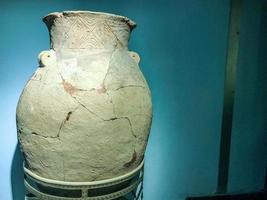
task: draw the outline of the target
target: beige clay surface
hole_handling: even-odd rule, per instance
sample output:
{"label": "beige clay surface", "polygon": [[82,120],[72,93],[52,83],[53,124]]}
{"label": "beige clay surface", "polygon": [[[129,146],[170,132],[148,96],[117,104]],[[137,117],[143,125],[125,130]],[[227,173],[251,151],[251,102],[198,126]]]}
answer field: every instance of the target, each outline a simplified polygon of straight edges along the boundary
{"label": "beige clay surface", "polygon": [[151,125],[152,109],[150,91],[138,65],[140,59],[137,53],[128,51],[128,41],[130,32],[135,25],[132,21],[125,17],[103,13],[83,12],[74,12],[52,13],[44,18],[50,32],[51,40],[51,50],[41,52],[39,56],[39,67],[25,86],[17,107],[17,121],[18,135],[28,168],[35,173],[43,177],[57,180],[70,181],[88,181],[101,180],[118,176],[126,173],[136,168],[143,158]]}

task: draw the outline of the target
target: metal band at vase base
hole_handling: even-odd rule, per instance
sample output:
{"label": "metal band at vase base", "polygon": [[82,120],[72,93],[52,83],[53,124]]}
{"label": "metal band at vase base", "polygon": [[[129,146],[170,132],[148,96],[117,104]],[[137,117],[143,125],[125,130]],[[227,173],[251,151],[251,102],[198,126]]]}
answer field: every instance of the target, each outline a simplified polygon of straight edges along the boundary
{"label": "metal band at vase base", "polygon": [[143,186],[144,164],[144,159],[137,168],[130,172],[121,176],[109,179],[99,181],[87,182],[68,182],[49,179],[40,176],[27,169],[24,164],[24,172],[25,174],[24,183],[28,193],[25,198],[25,200],[107,200],[123,198],[124,199],[135,200],[139,200],[143,198]]}

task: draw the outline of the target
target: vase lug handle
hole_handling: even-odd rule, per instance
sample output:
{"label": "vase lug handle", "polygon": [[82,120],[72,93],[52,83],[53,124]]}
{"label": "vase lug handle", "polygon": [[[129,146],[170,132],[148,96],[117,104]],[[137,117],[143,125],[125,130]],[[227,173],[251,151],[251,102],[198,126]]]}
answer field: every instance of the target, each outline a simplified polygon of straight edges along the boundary
{"label": "vase lug handle", "polygon": [[140,60],[140,58],[139,54],[133,51],[129,51],[129,55],[134,59],[137,64],[139,64]]}
{"label": "vase lug handle", "polygon": [[38,56],[38,60],[40,67],[44,67],[50,65],[52,65],[56,63],[56,55],[55,51],[51,49],[52,50],[47,50],[40,52]]}

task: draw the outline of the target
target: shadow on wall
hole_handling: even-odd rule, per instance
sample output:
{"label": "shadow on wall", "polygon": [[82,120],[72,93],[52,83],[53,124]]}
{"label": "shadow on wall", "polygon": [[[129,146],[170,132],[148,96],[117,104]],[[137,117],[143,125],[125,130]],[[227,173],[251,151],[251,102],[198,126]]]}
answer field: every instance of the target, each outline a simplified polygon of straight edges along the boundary
{"label": "shadow on wall", "polygon": [[23,166],[23,157],[18,144],[17,143],[16,147],[12,161],[11,170],[11,180],[12,196],[12,200],[23,200],[25,197],[24,179]]}

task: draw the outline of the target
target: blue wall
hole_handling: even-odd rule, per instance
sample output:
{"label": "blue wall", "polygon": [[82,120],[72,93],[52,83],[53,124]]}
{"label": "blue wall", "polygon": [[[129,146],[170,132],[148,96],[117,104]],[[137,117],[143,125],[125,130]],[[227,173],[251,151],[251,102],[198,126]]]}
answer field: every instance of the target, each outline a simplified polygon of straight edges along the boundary
{"label": "blue wall", "polygon": [[[201,195],[214,193],[216,189],[222,108],[224,72],[226,55],[229,12],[229,0],[180,0],[128,1],[118,0],[114,1],[106,0],[90,1],[66,0],[0,1],[0,75],[0,90],[2,94],[0,101],[1,112],[0,167],[0,200],[22,200],[23,190],[21,163],[21,156],[16,144],[15,110],[17,101],[25,83],[37,67],[37,55],[41,51],[49,48],[49,39],[47,29],[40,19],[49,12],[67,10],[88,10],[109,12],[128,16],[139,24],[131,36],[130,49],[138,52],[141,56],[141,68],[151,88],[154,107],[154,116],[150,139],[146,154],[146,161],[144,191],[144,200],[156,200],[183,199],[188,195]],[[257,148],[257,140],[263,140],[263,130],[267,130],[264,124],[263,112],[260,107],[263,103],[262,97],[264,88],[260,87],[262,93],[236,108],[235,112],[242,112],[241,116],[247,115],[243,108],[252,102],[257,101],[257,117],[251,123],[249,119],[240,122],[236,114],[235,133],[233,137],[233,146],[243,144],[241,151],[238,147],[232,149],[231,181],[230,190],[235,191],[244,188],[239,179],[241,174],[253,167],[262,171],[249,174],[245,189],[261,189],[262,181],[254,177],[264,176],[262,161],[258,161],[240,172],[239,170],[246,162],[246,156],[247,148],[253,148],[249,154],[251,159],[254,152],[261,158],[266,147]],[[239,99],[245,93],[250,74],[246,71],[239,80]],[[242,64],[249,70],[251,66],[258,65],[258,61],[251,61],[248,55],[259,48],[251,42],[253,49],[241,51],[243,57],[247,59],[250,65]],[[252,129],[258,123],[255,139],[251,132],[247,131],[243,142],[237,139],[242,137],[241,131],[245,130],[248,122]],[[263,79],[263,75],[258,75],[256,68],[253,72],[259,79]],[[251,90],[256,93],[253,88],[257,88],[260,83],[256,81]],[[245,140],[253,138],[252,147]],[[257,34],[248,29],[246,34]],[[238,160],[240,151],[242,160]],[[248,110],[252,114],[253,107]]]}
{"label": "blue wall", "polygon": [[237,89],[233,124],[229,174],[229,180],[228,191],[236,193],[239,192],[246,192],[262,190],[265,180],[266,165],[267,157],[267,53],[267,1],[263,0],[254,1],[248,0],[244,0],[243,7],[243,13],[241,21],[240,39],[239,56],[237,72]]}

